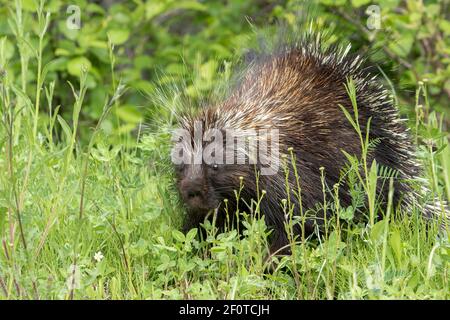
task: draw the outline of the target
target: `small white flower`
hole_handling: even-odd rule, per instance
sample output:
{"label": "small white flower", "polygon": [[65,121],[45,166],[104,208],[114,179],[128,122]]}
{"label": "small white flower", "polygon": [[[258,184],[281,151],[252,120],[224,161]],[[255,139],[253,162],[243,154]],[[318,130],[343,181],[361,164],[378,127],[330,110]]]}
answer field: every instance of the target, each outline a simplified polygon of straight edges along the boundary
{"label": "small white flower", "polygon": [[98,251],[100,252],[95,253],[94,258],[94,260],[97,260],[95,261],[100,262],[104,257],[102,253],[103,252]]}
{"label": "small white flower", "polygon": [[37,137],[40,144],[41,144],[43,143],[45,139],[44,135],[40,132],[38,132],[38,136]]}

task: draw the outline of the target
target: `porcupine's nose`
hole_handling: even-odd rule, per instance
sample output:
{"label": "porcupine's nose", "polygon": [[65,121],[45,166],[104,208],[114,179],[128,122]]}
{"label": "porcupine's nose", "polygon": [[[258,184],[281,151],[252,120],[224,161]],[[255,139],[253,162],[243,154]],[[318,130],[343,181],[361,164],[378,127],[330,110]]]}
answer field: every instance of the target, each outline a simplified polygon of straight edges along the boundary
{"label": "porcupine's nose", "polygon": [[204,204],[204,189],[203,180],[199,177],[188,176],[182,181],[181,185],[183,192],[183,196],[188,205],[193,208],[200,207]]}
{"label": "porcupine's nose", "polygon": [[201,197],[202,195],[201,190],[201,186],[198,184],[191,184],[190,188],[187,192],[187,195],[189,199],[195,198],[197,197]]}

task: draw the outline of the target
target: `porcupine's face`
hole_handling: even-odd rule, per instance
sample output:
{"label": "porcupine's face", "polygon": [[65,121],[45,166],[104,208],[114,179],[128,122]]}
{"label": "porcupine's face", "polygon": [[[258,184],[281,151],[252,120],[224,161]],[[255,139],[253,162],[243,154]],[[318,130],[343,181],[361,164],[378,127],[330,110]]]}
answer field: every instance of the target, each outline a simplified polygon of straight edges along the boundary
{"label": "porcupine's face", "polygon": [[218,177],[222,168],[219,169],[219,165],[194,164],[179,164],[175,166],[177,178],[177,187],[184,202],[190,211],[197,214],[206,215],[211,210],[217,207],[222,199],[219,198],[216,189]]}
{"label": "porcupine's face", "polygon": [[183,155],[175,164],[175,169],[177,181],[177,185],[180,195],[190,214],[195,216],[200,221],[209,211],[217,207],[222,199],[218,195],[217,188],[220,177],[224,167],[214,163],[206,164],[203,158],[203,146],[200,150],[197,145],[204,143],[201,141],[196,143],[193,132],[188,129],[184,129],[185,135],[181,135],[179,144],[174,146],[173,152]]}
{"label": "porcupine's face", "polygon": [[[174,165],[177,179],[177,187],[181,197],[188,210],[188,215],[185,227],[187,229],[196,226],[204,220],[208,213],[220,206],[222,201],[226,198],[233,201],[234,191],[239,188],[239,176],[246,175],[246,169],[249,166],[233,164],[225,164],[224,161],[215,161],[205,155],[208,147],[208,142],[203,143],[203,147],[201,151],[196,150],[193,139],[186,143],[187,139],[185,139],[185,144],[182,144],[176,152],[180,151],[183,154],[185,161]],[[217,140],[217,150],[226,143],[224,137]],[[220,158],[226,158],[225,150],[222,149]]]}
{"label": "porcupine's face", "polygon": [[234,190],[239,188],[239,177],[234,180],[234,171],[236,165],[216,164],[203,164],[199,165],[187,164],[175,165],[177,175],[177,186],[182,199],[187,208],[187,215],[184,221],[183,230],[186,232],[204,222],[205,218],[216,209],[220,210],[219,217],[222,217],[222,210],[224,206],[223,200],[226,198],[232,201],[230,204],[234,203]]}
{"label": "porcupine's face", "polygon": [[[188,209],[187,224],[185,228],[198,226],[210,211],[217,208],[223,209],[225,204],[221,205],[222,200],[229,199],[229,208],[234,208],[238,205],[235,193],[245,180],[245,187],[240,195],[247,200],[256,198],[255,169],[263,175],[272,175],[277,173],[278,167],[278,135],[277,130],[264,130],[258,131],[250,126],[246,128],[235,128],[224,120],[227,116],[221,115],[217,108],[209,108],[196,116],[179,119],[180,127],[172,138],[175,143],[172,150],[172,160],[174,164],[177,178],[177,186],[182,199]],[[224,218],[220,213],[218,218]]]}

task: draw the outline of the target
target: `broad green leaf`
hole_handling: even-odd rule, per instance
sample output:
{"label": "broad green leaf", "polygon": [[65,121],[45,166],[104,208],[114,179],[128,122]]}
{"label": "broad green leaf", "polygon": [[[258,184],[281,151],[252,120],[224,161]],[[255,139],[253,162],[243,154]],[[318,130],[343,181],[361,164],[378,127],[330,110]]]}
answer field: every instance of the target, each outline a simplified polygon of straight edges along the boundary
{"label": "broad green leaf", "polygon": [[123,106],[118,108],[116,112],[120,119],[124,120],[126,122],[135,124],[140,123],[143,119],[142,115],[136,108],[136,107],[129,105],[125,106]]}
{"label": "broad green leaf", "polygon": [[321,4],[322,3],[326,5],[338,6],[345,5],[346,1],[347,0],[321,0]]}
{"label": "broad green leaf", "polygon": [[33,13],[37,11],[39,2],[35,0],[22,0],[22,8],[26,11],[33,12]]}
{"label": "broad green leaf", "polygon": [[387,220],[382,219],[384,220],[379,221],[373,225],[370,235],[371,239],[375,242],[382,240],[386,225],[387,221]]}
{"label": "broad green leaf", "polygon": [[147,20],[151,20],[152,19],[158,15],[162,13],[167,9],[167,5],[156,1],[148,1],[146,2],[145,11],[145,16]]}
{"label": "broad green leaf", "polygon": [[393,52],[395,54],[400,57],[404,58],[404,57],[408,56],[412,48],[414,41],[414,34],[411,32],[407,31],[403,33],[401,37],[400,37],[395,41],[390,42],[388,46]]}
{"label": "broad green leaf", "polygon": [[87,71],[89,71],[91,67],[91,63],[87,58],[83,57],[76,57],[78,58],[71,59],[67,64],[67,69],[69,73],[70,74],[74,76],[79,77],[81,74],[84,67]]}
{"label": "broad green leaf", "polygon": [[341,251],[346,247],[346,243],[342,242],[340,236],[337,231],[333,231],[329,236],[328,240],[326,242],[326,251],[327,259],[334,261],[339,256]]}
{"label": "broad green leaf", "polygon": [[7,61],[8,60],[14,56],[15,50],[14,45],[8,40],[6,36],[0,39],[0,50],[3,50],[4,57]]}
{"label": "broad green leaf", "polygon": [[199,229],[195,228],[193,229],[192,229],[187,233],[186,238],[186,242],[190,242],[196,237],[198,230]]}
{"label": "broad green leaf", "polygon": [[177,241],[180,242],[184,242],[185,240],[185,235],[181,232],[177,230],[173,230],[172,233],[173,238]]}
{"label": "broad green leaf", "polygon": [[360,6],[364,5],[368,4],[372,2],[371,0],[353,0],[351,1],[353,6],[356,7],[362,7]]}
{"label": "broad green leaf", "polygon": [[198,1],[180,1],[175,4],[177,5],[173,6],[177,9],[182,9],[191,10],[202,11],[204,12],[208,10],[207,6],[203,4]]}
{"label": "broad green leaf", "polygon": [[398,263],[400,264],[400,263],[402,259],[402,246],[400,234],[398,230],[393,230],[391,233],[389,240],[390,245]]}
{"label": "broad green leaf", "polygon": [[369,182],[368,180],[370,191],[372,196],[374,196],[376,195],[377,177],[377,165],[376,160],[373,160],[372,164],[370,168],[369,177]]}
{"label": "broad green leaf", "polygon": [[65,120],[59,115],[57,115],[58,122],[59,122],[63,130],[65,135],[66,135],[66,142],[69,143],[72,138],[72,131],[71,129]]}
{"label": "broad green leaf", "polygon": [[226,247],[222,246],[215,246],[211,248],[210,251],[214,253],[218,253],[227,251],[226,250]]}
{"label": "broad green leaf", "polygon": [[443,19],[439,21],[439,27],[443,32],[445,35],[450,36],[450,21]]}
{"label": "broad green leaf", "polygon": [[107,33],[108,37],[112,44],[119,45],[124,43],[128,40],[129,36],[129,31],[125,29],[112,29],[114,30],[109,30]]}

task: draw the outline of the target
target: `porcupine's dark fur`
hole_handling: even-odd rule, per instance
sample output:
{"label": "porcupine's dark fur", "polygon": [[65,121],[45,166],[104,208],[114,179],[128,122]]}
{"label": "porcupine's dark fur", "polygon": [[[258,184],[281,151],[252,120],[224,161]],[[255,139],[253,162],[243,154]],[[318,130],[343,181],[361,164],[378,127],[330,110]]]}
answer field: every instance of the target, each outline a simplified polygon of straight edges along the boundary
{"label": "porcupine's dark fur", "polygon": [[[323,202],[323,196],[320,167],[324,167],[326,186],[331,187],[340,181],[341,171],[348,162],[342,151],[361,157],[361,147],[359,137],[339,106],[344,106],[353,116],[352,105],[345,85],[351,77],[355,84],[360,126],[364,133],[370,117],[370,139],[377,142],[368,157],[369,165],[374,158],[380,165],[394,169],[397,173],[394,183],[393,205],[410,206],[416,196],[408,181],[418,177],[419,167],[414,157],[414,147],[409,133],[387,91],[375,76],[363,67],[363,58],[349,53],[349,48],[324,47],[320,35],[309,35],[300,40],[281,45],[268,53],[259,54],[253,57],[238,84],[223,101],[201,110],[199,114],[180,119],[181,127],[194,134],[194,121],[200,121],[204,130],[211,128],[228,129],[279,129],[280,154],[289,154],[288,148],[293,147],[301,186],[301,197],[303,212]],[[208,211],[218,207],[217,223],[220,228],[225,224],[225,214],[221,200],[228,199],[228,208],[234,208],[235,190],[239,189],[239,177],[243,177],[244,186],[241,196],[244,200],[257,199],[254,165],[219,165],[214,167],[204,164],[184,164],[177,166],[178,188],[188,208],[185,229],[198,226],[204,219]],[[269,227],[273,229],[270,251],[275,252],[289,244],[285,229],[285,218],[281,203],[286,196],[285,172],[281,167],[276,175],[259,176],[259,190],[267,190],[259,207]],[[317,225],[321,224],[324,216],[323,211],[318,210],[317,216],[308,218],[305,225],[306,235],[311,234]],[[350,206],[352,200],[347,186],[340,184],[339,197],[341,207]],[[380,182],[377,190],[384,204],[387,200],[388,184]],[[296,196],[291,194],[295,214],[299,214],[299,204]],[[291,173],[288,181],[291,190],[297,190],[296,181]],[[293,230],[297,233],[301,231],[298,223]],[[242,205],[242,211],[248,209]]]}

